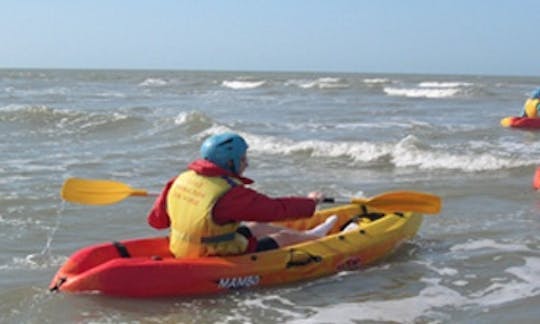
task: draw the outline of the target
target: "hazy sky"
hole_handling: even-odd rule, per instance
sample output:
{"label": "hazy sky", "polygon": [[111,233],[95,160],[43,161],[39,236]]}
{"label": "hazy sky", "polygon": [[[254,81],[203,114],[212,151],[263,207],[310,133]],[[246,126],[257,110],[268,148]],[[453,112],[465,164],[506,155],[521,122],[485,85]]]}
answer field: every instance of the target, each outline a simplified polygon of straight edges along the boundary
{"label": "hazy sky", "polygon": [[423,73],[540,76],[540,0],[266,0],[146,0],[0,0],[0,68],[108,68],[218,70],[365,72],[372,73]]}

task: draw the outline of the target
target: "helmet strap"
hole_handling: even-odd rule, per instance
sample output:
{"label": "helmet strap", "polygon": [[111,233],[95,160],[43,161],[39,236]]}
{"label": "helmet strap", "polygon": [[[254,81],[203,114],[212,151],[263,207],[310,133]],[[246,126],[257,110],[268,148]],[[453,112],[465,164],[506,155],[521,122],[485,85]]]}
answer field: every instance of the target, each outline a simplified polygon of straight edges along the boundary
{"label": "helmet strap", "polygon": [[228,164],[228,169],[234,173],[235,174],[237,174],[237,172],[235,164],[233,160],[229,160],[227,164]]}

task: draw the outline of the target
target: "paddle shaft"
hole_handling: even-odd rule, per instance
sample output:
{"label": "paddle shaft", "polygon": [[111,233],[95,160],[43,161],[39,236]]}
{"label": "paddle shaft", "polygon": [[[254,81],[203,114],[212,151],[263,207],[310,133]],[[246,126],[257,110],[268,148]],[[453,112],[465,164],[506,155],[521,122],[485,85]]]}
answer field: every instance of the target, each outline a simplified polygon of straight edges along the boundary
{"label": "paddle shaft", "polygon": [[351,203],[351,200],[339,199],[338,199],[331,197],[326,197],[320,202],[323,203],[340,203],[347,204]]}
{"label": "paddle shaft", "polygon": [[[126,184],[116,181],[94,179],[68,178],[61,189],[61,196],[66,200],[72,202],[89,205],[105,205],[119,202],[131,196],[145,197],[152,196],[154,197],[160,195],[156,193],[149,193],[143,189],[136,189],[132,188]],[[412,191],[395,191],[391,192],[386,192],[370,198],[362,198],[354,197],[347,201],[343,201],[333,198],[327,198],[323,199],[322,203],[333,203],[356,204],[367,206],[378,210],[391,212],[400,211],[409,211],[428,214],[435,214],[439,212],[441,208],[441,199],[437,196],[432,194]]]}

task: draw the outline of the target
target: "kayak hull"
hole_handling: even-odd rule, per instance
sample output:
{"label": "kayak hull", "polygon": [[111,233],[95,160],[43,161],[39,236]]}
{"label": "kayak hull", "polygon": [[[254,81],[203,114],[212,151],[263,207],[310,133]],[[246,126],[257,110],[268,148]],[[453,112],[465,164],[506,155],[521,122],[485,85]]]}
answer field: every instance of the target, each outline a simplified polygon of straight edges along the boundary
{"label": "kayak hull", "polygon": [[536,129],[540,130],[540,118],[517,117],[506,117],[501,120],[501,126],[506,127],[518,128],[529,129]]}
{"label": "kayak hull", "polygon": [[[401,243],[414,237],[422,222],[423,216],[416,213],[379,213],[375,211],[362,210],[360,205],[350,204],[320,211],[308,219],[284,222],[278,224],[300,230],[311,228],[331,215],[338,215],[338,221],[328,236],[320,239],[264,252],[225,257],[175,258],[169,253],[167,237],[146,238],[92,245],[75,252],[58,271],[52,280],[49,288],[53,291],[70,292],[95,292],[113,296],[138,297],[187,296],[218,293],[245,288],[270,286],[308,280],[330,275],[340,271],[360,269],[390,255]],[[352,219],[358,219],[359,214],[359,228],[343,233],[339,229]]]}

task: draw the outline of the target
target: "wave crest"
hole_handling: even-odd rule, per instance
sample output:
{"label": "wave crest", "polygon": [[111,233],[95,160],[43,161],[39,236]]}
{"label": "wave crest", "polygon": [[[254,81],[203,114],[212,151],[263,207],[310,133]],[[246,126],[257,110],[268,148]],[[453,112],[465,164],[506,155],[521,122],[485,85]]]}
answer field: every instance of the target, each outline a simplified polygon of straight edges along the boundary
{"label": "wave crest", "polygon": [[109,113],[92,113],[63,109],[54,108],[44,105],[10,105],[0,109],[0,121],[10,123],[21,124],[35,132],[42,133],[77,134],[85,132],[103,131],[109,129],[113,130],[120,125],[130,124],[139,122],[140,118],[117,112]]}
{"label": "wave crest", "polygon": [[139,84],[140,87],[159,87],[166,86],[169,82],[160,78],[148,78]]}
{"label": "wave crest", "polygon": [[467,94],[466,88],[474,86],[474,83],[455,81],[440,82],[436,81],[425,81],[418,83],[417,87],[400,88],[396,87],[386,87],[383,89],[386,94],[390,96],[400,96],[412,98],[448,98],[463,94]]}
{"label": "wave crest", "polygon": [[[318,140],[295,141],[290,139],[271,136],[262,136],[249,133],[239,133],[250,145],[250,151],[259,154],[284,155],[289,156],[300,155],[321,158],[334,159],[338,158],[345,159],[345,164],[370,165],[375,164],[379,167],[385,166],[400,168],[415,168],[427,170],[459,170],[463,172],[478,172],[489,171],[533,165],[538,162],[519,158],[499,156],[489,153],[479,153],[474,150],[474,145],[470,143],[454,148],[434,148],[426,144],[413,135],[409,135],[395,143],[353,142],[337,142]],[[209,135],[231,130],[224,126],[214,126],[199,134],[202,138]],[[461,152],[464,146],[470,146],[465,151]]]}
{"label": "wave crest", "polygon": [[240,90],[253,89],[258,88],[266,84],[266,81],[254,81],[238,80],[234,80],[232,81],[224,80],[221,85],[226,88],[229,88],[235,90]]}
{"label": "wave crest", "polygon": [[342,79],[333,77],[323,77],[315,79],[295,79],[289,80],[285,82],[285,86],[295,86],[304,89],[310,89],[314,88],[321,89],[329,89],[348,88],[349,84],[343,81]]}
{"label": "wave crest", "polygon": [[435,89],[413,88],[398,88],[386,87],[382,90],[388,95],[393,96],[400,96],[412,98],[445,98],[452,97],[459,93],[461,90],[453,88],[447,89]]}

